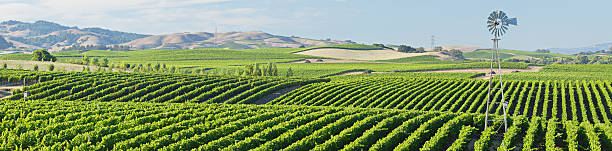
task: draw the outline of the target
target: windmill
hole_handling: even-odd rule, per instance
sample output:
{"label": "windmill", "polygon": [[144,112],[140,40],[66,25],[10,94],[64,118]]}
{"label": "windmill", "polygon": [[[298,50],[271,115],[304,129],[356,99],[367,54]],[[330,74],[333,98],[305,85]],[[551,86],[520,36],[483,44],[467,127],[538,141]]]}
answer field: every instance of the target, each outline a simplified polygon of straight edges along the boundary
{"label": "windmill", "polygon": [[[494,44],[491,53],[491,63],[489,75],[489,80],[487,101],[485,117],[485,130],[487,127],[489,122],[494,121],[503,121],[505,130],[507,133],[507,112],[508,102],[505,101],[504,97],[504,87],[502,79],[501,61],[499,53],[498,41],[500,40],[499,38],[504,34],[510,25],[517,25],[517,18],[508,18],[504,12],[499,10],[496,10],[491,13],[488,18],[487,23],[487,28],[494,38],[492,39]],[[489,120],[489,116],[490,108],[492,103],[496,103],[502,105],[503,115],[503,120]],[[501,101],[491,100],[497,94],[491,94],[491,90],[498,89],[501,93]],[[493,80],[495,76],[499,76],[499,84],[495,84],[493,87]],[[497,67],[498,71],[494,73],[494,63],[497,63]]]}

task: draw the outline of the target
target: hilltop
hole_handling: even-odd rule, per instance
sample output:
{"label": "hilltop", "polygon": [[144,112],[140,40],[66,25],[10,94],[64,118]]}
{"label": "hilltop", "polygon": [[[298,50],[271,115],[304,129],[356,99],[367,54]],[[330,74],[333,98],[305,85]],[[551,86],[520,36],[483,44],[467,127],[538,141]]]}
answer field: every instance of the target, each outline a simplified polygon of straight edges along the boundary
{"label": "hilltop", "polygon": [[148,35],[115,31],[99,28],[86,28],[70,27],[47,21],[37,21],[33,23],[30,23],[18,21],[5,21],[0,23],[0,35],[5,39],[12,44],[12,48],[17,49],[28,50],[44,48],[52,50],[59,50],[65,47],[87,45],[113,45],[128,42],[133,40],[151,36]]}
{"label": "hilltop", "polygon": [[120,46],[131,49],[179,49],[212,48],[247,49],[264,48],[294,48],[338,44],[355,43],[351,41],[323,40],[317,40],[292,36],[291,37],[274,35],[260,31],[217,33],[216,38],[214,33],[202,32],[190,32],[156,35],[141,34],[117,31],[94,27],[95,28],[88,28],[70,27],[47,21],[38,21],[31,23],[11,20],[0,23],[0,49],[34,50],[44,48],[53,51],[59,51],[65,49],[83,49],[83,46],[88,46],[95,49],[110,49]]}
{"label": "hilltop", "polygon": [[293,48],[339,44],[354,43],[349,41],[323,40],[316,40],[292,36],[290,37],[274,35],[260,31],[251,31],[247,32],[233,32],[217,33],[216,38],[214,33],[202,32],[190,32],[161,35],[158,35],[137,39],[120,45],[129,46],[134,49],[183,49],[206,48],[212,48],[245,49],[270,48]]}
{"label": "hilltop", "polygon": [[577,54],[581,52],[596,51],[605,50],[609,50],[612,46],[612,42],[608,42],[610,43],[605,43],[597,44],[589,46],[574,48],[550,48],[549,50],[552,52],[566,54]]}

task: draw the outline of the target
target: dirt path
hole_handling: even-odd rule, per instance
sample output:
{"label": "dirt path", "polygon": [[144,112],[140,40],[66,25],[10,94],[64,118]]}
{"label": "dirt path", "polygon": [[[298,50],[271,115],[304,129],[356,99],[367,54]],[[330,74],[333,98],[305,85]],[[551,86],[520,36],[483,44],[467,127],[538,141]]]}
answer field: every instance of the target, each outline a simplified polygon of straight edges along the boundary
{"label": "dirt path", "polygon": [[[426,71],[418,71],[421,72],[449,72],[468,73],[486,73],[484,76],[474,77],[476,79],[487,79],[489,76],[490,69],[488,68],[478,68],[474,69],[458,69],[446,70]],[[537,72],[543,68],[543,66],[530,66],[525,69],[501,69],[501,74],[515,73],[518,72]],[[494,69],[494,72],[498,74],[500,73],[498,69]]]}
{"label": "dirt path", "polygon": [[301,87],[302,86],[294,86],[292,87],[291,87],[275,91],[274,92],[263,97],[254,102],[253,104],[262,105],[260,104],[265,104],[283,95]]}
{"label": "dirt path", "polygon": [[16,89],[21,89],[24,87],[22,86],[0,86],[0,90],[10,90],[8,91]]}
{"label": "dirt path", "polygon": [[0,90],[0,99],[1,99],[12,96],[11,92],[7,91]]}
{"label": "dirt path", "polygon": [[0,86],[0,99],[3,98],[9,97],[13,95],[12,94],[11,91],[15,89],[21,89],[24,87],[22,86]]}
{"label": "dirt path", "polygon": [[[6,63],[8,68],[11,69],[19,69],[19,68],[27,70],[33,70],[34,66],[34,65],[38,65],[39,70],[42,71],[46,71],[48,70],[48,66],[52,64],[54,65],[54,71],[82,71],[85,65],[73,64],[68,63],[50,62],[33,61],[23,60],[0,60],[0,64],[2,64]],[[90,71],[94,71],[97,70],[97,66],[95,66],[89,65]],[[118,69],[113,69],[116,70]]]}

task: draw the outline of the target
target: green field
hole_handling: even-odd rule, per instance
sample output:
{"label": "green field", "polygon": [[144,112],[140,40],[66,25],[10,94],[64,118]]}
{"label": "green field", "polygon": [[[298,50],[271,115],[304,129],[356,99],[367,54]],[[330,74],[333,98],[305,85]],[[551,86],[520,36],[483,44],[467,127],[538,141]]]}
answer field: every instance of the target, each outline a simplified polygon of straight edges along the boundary
{"label": "green field", "polygon": [[[311,48],[266,48],[247,50],[215,49],[109,51],[103,50],[53,52],[59,62],[82,63],[83,55],[101,60],[106,57],[118,72],[89,72],[37,71],[0,68],[0,130],[0,150],[263,150],[452,150],[606,150],[612,147],[612,64],[556,64],[544,66],[537,72],[504,73],[504,95],[496,88],[491,99],[508,101],[508,131],[504,133],[503,122],[489,122],[490,127],[484,127],[486,105],[489,80],[476,79],[486,74],[474,72],[426,72],[437,70],[460,69],[479,69],[491,67],[489,62],[467,61],[441,61],[435,56],[421,56],[388,60],[366,61],[351,63],[288,63],[297,60],[321,58],[293,53]],[[493,103],[489,112],[495,121],[503,118],[502,105]],[[326,48],[358,49],[365,51],[378,48],[366,45],[333,45]],[[502,68],[531,69],[533,64],[504,62]],[[1,55],[2,60],[30,60],[30,54]],[[537,57],[538,53],[504,50],[506,54]],[[248,74],[246,66],[255,64],[264,77]],[[139,68],[118,69],[120,64],[130,64]],[[467,55],[484,56],[488,51],[480,51]],[[268,70],[278,72],[278,77],[263,73]],[[373,72],[364,74],[343,75],[355,72]],[[286,76],[290,68],[293,76]],[[492,84],[500,84],[496,78]]]}
{"label": "green field", "polygon": [[[286,73],[290,67],[294,72],[293,76],[302,77],[322,77],[354,70],[368,70],[380,72],[403,71],[418,71],[452,69],[483,68],[488,68],[488,63],[484,62],[462,61],[441,61],[431,56],[422,56],[388,60],[382,60],[376,62],[390,62],[388,63],[314,63],[310,64],[296,63],[285,63],[288,62],[310,58],[322,58],[318,57],[295,54],[293,52],[310,49],[313,48],[267,48],[263,49],[236,50],[222,49],[201,49],[179,50],[145,50],[123,51],[89,50],[91,51],[65,51],[53,53],[58,59],[58,62],[64,62],[68,63],[81,62],[82,58],[86,55],[91,58],[97,58],[100,60],[107,57],[112,65],[118,66],[122,63],[132,64],[130,65],[162,64],[179,68],[192,70],[196,69],[207,70],[206,73],[211,74],[233,74],[240,73],[244,65],[255,64],[276,63],[280,73]],[[28,54],[12,54],[0,56],[0,59],[21,60],[29,60]],[[356,48],[365,49],[369,49],[375,46],[351,44],[353,45],[332,45],[328,47],[352,49]],[[504,62],[504,68],[526,68],[528,64],[520,63]]]}
{"label": "green field", "polygon": [[[457,150],[469,149],[478,150],[486,150],[490,147],[494,147],[491,141],[495,139],[491,134],[500,133],[492,128],[500,126],[499,122],[486,129],[481,128],[484,116],[480,114],[365,109],[295,106],[199,104],[181,103],[135,103],[125,102],[115,103],[79,101],[2,101],[2,118],[2,128],[6,129],[2,136],[2,148],[37,150],[129,150],[250,150],[368,150],[438,150],[442,149]],[[610,125],[572,122],[562,122],[547,121],[536,118],[529,120],[523,117],[511,118],[510,133],[506,133],[502,140],[506,145],[496,147],[499,149],[510,148],[521,143],[523,148],[553,148],[557,146],[565,146],[569,149],[579,149],[578,144],[587,149],[599,150],[610,145]],[[564,134],[566,141],[558,140],[548,135]],[[478,139],[472,149],[468,147],[468,142],[473,139]]]}
{"label": "green field", "polygon": [[[521,56],[526,56],[535,58],[554,57],[562,57],[571,58],[575,57],[573,55],[569,55],[553,53],[540,53],[527,51],[511,50],[500,50],[500,53],[501,59],[515,58],[516,57],[521,58]],[[490,59],[491,57],[491,50],[479,50],[477,51],[469,52],[465,52],[464,55],[467,58],[479,58]]]}

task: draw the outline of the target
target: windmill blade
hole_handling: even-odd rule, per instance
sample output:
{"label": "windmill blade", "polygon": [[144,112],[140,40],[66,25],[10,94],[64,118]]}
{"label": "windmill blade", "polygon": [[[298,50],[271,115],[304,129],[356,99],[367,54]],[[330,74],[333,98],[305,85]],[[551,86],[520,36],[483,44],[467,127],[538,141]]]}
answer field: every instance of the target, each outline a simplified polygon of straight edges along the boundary
{"label": "windmill blade", "polygon": [[495,30],[497,27],[493,25],[490,25],[489,27],[489,31]]}
{"label": "windmill blade", "polygon": [[491,17],[494,19],[496,19],[500,16],[499,15],[498,13],[494,11],[495,12],[491,13]]}
{"label": "windmill blade", "polygon": [[515,25],[516,27],[517,23],[517,18],[510,18],[506,20],[505,23],[512,25]]}

